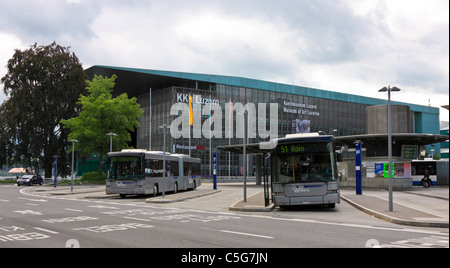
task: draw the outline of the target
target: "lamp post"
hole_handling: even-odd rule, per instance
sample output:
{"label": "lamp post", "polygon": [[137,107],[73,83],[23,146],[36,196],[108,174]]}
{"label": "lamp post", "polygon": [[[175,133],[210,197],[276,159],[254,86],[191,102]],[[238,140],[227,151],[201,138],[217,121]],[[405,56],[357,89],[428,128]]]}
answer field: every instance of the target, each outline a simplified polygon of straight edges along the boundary
{"label": "lamp post", "polygon": [[388,92],[388,149],[389,165],[388,169],[389,177],[389,211],[393,212],[393,188],[392,167],[392,132],[391,111],[391,92],[398,92],[402,90],[400,88],[388,86],[383,88],[378,91],[381,92]]}
{"label": "lamp post", "polygon": [[112,137],[114,136],[118,136],[114,133],[109,133],[105,135],[110,136],[110,152],[112,152]]}
{"label": "lamp post", "polygon": [[72,173],[71,180],[71,192],[73,192],[73,188],[74,174],[74,159],[75,143],[78,143],[78,140],[70,140],[69,142],[73,143],[72,144],[72,171],[71,175]]}
{"label": "lamp post", "polygon": [[167,129],[170,129],[170,125],[166,124],[162,124],[164,125],[159,126],[159,128],[164,129],[163,147],[163,197],[165,197],[165,192],[166,174],[166,135]]}

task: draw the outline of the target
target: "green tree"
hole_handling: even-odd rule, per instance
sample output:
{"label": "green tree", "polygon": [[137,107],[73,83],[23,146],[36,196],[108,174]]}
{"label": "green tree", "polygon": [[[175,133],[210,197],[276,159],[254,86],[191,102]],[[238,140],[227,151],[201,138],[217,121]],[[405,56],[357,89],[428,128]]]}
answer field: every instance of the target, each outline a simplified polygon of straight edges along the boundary
{"label": "green tree", "polygon": [[85,92],[87,77],[78,58],[67,47],[63,47],[55,43],[45,46],[39,46],[35,44],[23,51],[17,50],[7,64],[7,74],[0,80],[4,85],[4,92],[9,98],[0,106],[0,155],[0,164],[14,165],[18,164],[36,169],[44,168],[46,177],[51,177],[54,155],[59,155],[58,170],[61,175],[67,175],[71,172],[68,164],[69,158],[66,152],[70,145],[67,141],[68,133],[60,124],[61,120],[72,118],[78,114],[79,110],[77,103],[78,97]]}
{"label": "green tree", "polygon": [[124,148],[128,148],[127,142],[131,141],[130,131],[135,131],[135,128],[140,126],[138,120],[142,115],[144,111],[140,108],[136,98],[129,99],[127,94],[125,93],[115,98],[111,97],[117,76],[113,75],[111,78],[99,76],[95,76],[92,81],[87,81],[88,85],[87,90],[89,94],[87,96],[81,95],[78,102],[82,107],[79,116],[71,119],[62,121],[66,128],[70,130],[69,139],[76,139],[79,143],[78,149],[85,155],[100,154],[100,159],[99,172],[102,173],[102,160],[108,151],[109,153],[110,137],[105,134],[112,133],[117,134],[113,138],[113,150],[119,150]]}

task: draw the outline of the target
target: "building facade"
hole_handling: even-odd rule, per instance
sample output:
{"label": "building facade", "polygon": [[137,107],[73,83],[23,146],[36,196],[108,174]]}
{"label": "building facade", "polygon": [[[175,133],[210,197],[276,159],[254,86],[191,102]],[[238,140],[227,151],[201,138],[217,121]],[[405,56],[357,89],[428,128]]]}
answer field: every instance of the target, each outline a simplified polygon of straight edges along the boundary
{"label": "building facade", "polygon": [[[250,129],[248,143],[252,143],[269,140],[268,135],[262,135],[270,131],[282,138],[287,134],[321,131],[331,135],[344,136],[368,134],[368,125],[375,127],[377,123],[372,106],[385,105],[388,100],[371,98],[322,90],[237,77],[162,71],[103,66],[94,66],[86,70],[89,77],[96,75],[110,76],[117,74],[116,86],[114,90],[115,96],[126,92],[129,97],[137,97],[139,103],[145,112],[140,121],[141,126],[137,130],[131,145],[137,148],[163,152],[163,129],[159,126],[166,125],[172,126],[172,133],[185,133],[180,137],[174,137],[168,131],[166,151],[189,155],[202,159],[202,174],[212,174],[212,153],[216,151],[217,146],[239,144],[243,143],[243,135],[241,131],[241,121],[236,106],[241,105],[251,113],[248,129]],[[402,111],[407,109],[407,116],[399,118],[400,122],[406,120],[405,129],[413,133],[439,134],[439,108],[395,102],[394,105],[401,105]],[[218,151],[219,176],[237,177],[242,175],[242,156]],[[253,163],[254,159],[250,157],[247,173],[251,176],[255,172]],[[186,122],[186,116],[190,115],[189,104],[192,102],[193,126]],[[370,125],[366,119],[370,112]],[[378,124],[384,124],[385,120],[380,120]],[[265,124],[265,129],[258,125]],[[272,108],[276,106],[276,113]],[[229,107],[236,108],[232,111]],[[209,137],[214,133],[214,138]]]}

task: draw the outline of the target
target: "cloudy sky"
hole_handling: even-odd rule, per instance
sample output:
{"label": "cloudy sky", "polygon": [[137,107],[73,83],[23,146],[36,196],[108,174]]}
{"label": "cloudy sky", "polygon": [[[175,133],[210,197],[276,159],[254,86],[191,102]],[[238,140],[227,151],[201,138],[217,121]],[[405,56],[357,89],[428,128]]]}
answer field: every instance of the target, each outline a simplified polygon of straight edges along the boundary
{"label": "cloudy sky", "polygon": [[[393,94],[393,100],[425,105],[430,101],[433,108],[449,104],[449,0],[169,0],[0,0],[0,78],[6,73],[5,65],[16,49],[25,49],[32,44],[47,45],[55,41],[62,46],[70,46],[86,68],[95,65],[105,65],[212,74],[238,76],[380,98],[386,97],[377,90],[388,85],[400,87],[402,92]],[[441,108],[441,120],[449,120],[448,111]],[[0,102],[6,98],[1,91]]]}

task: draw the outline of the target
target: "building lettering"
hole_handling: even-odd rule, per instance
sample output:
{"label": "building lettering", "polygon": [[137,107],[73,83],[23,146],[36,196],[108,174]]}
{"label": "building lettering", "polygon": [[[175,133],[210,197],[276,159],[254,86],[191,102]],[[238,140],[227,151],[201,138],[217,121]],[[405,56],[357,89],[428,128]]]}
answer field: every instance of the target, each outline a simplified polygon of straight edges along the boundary
{"label": "building lettering", "polygon": [[[205,104],[220,105],[220,101],[216,99],[208,98],[204,98],[200,95],[193,95],[193,103],[201,104]],[[189,94],[182,94],[178,93],[177,96],[177,102],[185,103],[189,103]]]}
{"label": "building lettering", "polygon": [[289,101],[284,101],[283,103],[285,107],[283,108],[283,112],[286,113],[302,115],[315,116],[320,116],[320,112],[313,110],[318,110],[318,106],[316,105],[301,103],[297,103]]}

